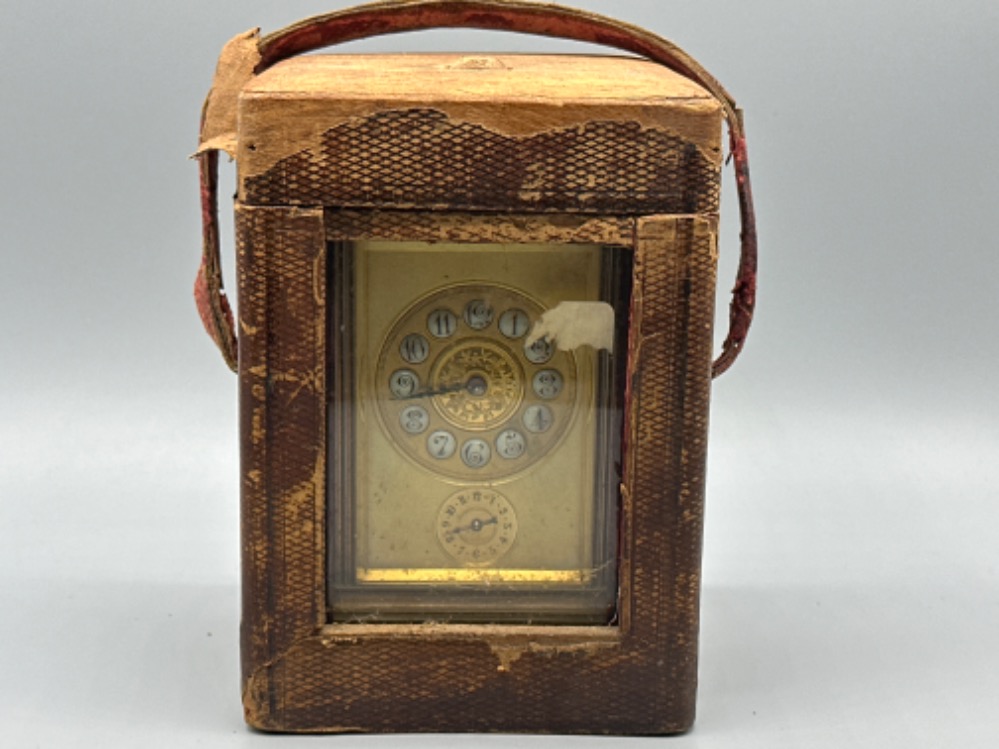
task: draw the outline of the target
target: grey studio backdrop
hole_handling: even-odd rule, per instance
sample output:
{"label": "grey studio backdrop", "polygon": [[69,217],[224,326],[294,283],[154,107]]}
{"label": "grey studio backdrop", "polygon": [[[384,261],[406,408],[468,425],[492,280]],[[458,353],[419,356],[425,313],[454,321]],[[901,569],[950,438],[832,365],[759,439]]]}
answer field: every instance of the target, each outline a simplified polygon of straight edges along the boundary
{"label": "grey studio backdrop", "polygon": [[[236,384],[201,329],[189,294],[200,252],[194,149],[199,111],[220,47],[233,34],[258,25],[267,31],[346,2],[8,2],[0,26],[2,244],[0,464],[0,745],[12,747],[441,746],[992,747],[999,729],[999,509],[996,313],[999,261],[995,238],[999,151],[991,135],[999,121],[999,5],[990,0],[936,2],[655,0],[574,3],[645,26],[685,47],[723,82],[746,110],[761,239],[760,309],[743,359],[714,388],[704,571],[699,719],[693,734],[669,740],[489,737],[268,738],[243,728],[238,697],[238,490]],[[596,51],[573,44],[503,34],[432,32],[351,44],[352,51],[417,50]],[[734,272],[738,233],[730,171],[726,175],[719,314]],[[233,279],[230,204],[222,201],[228,279]],[[232,167],[222,171],[223,195],[232,191]]]}

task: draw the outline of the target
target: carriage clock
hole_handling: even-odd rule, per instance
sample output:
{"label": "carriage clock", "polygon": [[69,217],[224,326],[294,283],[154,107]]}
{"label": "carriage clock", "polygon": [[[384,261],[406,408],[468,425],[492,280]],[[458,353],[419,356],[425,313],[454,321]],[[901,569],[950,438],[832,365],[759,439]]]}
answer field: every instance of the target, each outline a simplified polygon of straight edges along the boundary
{"label": "carriage clock", "polygon": [[[742,349],[755,297],[755,235],[741,114],[728,94],[701,66],[671,43],[638,28],[586,12],[516,0],[393,0],[311,18],[270,35],[242,34],[225,46],[202,119],[201,174],[205,254],[195,293],[204,322],[239,379],[242,457],[243,700],[247,722],[263,730],[305,732],[466,731],[652,734],[686,731],[694,715],[704,472],[710,383]],[[354,54],[302,55],[328,45],[376,35],[430,28],[483,28],[598,42],[628,55]],[[711,358],[723,120],[727,120],[743,221],[742,254],[728,337],[718,360]],[[233,315],[222,289],[217,224],[217,158],[221,150],[237,158],[238,315]]]}

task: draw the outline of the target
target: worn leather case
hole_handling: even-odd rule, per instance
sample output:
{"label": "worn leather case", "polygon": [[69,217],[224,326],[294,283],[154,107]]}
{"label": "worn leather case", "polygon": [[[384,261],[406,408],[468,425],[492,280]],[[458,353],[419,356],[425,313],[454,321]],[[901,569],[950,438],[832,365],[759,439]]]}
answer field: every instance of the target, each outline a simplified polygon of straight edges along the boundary
{"label": "worn leather case", "polygon": [[[248,723],[263,730],[307,732],[410,731],[510,731],[636,734],[677,733],[694,721],[707,423],[712,375],[724,371],[742,348],[755,300],[755,235],[741,116],[722,87],[678,48],[642,30],[583,12],[525,2],[401,0],[313,18],[269,37],[243,34],[227,46],[203,120],[201,161],[206,250],[195,293],[208,330],[239,374],[242,454],[243,700]],[[608,626],[392,624],[333,624],[328,611],[329,493],[336,452],[330,438],[330,385],[331,253],[344,243],[369,239],[474,242],[485,237],[511,242],[593,242],[629,248],[633,253],[620,507],[617,616]],[[305,50],[372,34],[431,27],[474,27],[513,30],[599,42],[649,58],[585,58],[566,58],[471,56],[396,59],[365,56],[289,59]],[[728,119],[743,219],[743,253],[728,340],[720,358],[712,364],[719,182],[723,159],[721,124]],[[218,260],[215,167],[219,148],[237,155],[238,324],[224,299]]]}

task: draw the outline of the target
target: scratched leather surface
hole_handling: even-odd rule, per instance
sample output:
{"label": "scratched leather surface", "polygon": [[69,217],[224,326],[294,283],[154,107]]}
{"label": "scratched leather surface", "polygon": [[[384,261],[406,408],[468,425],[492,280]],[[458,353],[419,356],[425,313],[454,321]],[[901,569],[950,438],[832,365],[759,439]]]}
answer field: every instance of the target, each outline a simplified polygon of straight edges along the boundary
{"label": "scratched leather surface", "polygon": [[[322,210],[241,206],[238,212],[240,304],[240,370],[243,459],[243,641],[244,707],[250,724],[271,731],[520,731],[574,733],[667,733],[685,730],[693,720],[696,677],[699,576],[715,268],[714,221],[702,218],[653,218],[630,221],[637,240],[630,373],[633,398],[627,431],[626,457],[629,477],[622,494],[623,509],[620,638],[614,643],[504,641],[502,634],[483,627],[481,636],[451,635],[440,627],[423,638],[387,634],[342,636],[324,628],[326,447],[325,374],[327,244]],[[392,223],[405,233],[405,221],[388,222],[378,231],[384,235]]]}

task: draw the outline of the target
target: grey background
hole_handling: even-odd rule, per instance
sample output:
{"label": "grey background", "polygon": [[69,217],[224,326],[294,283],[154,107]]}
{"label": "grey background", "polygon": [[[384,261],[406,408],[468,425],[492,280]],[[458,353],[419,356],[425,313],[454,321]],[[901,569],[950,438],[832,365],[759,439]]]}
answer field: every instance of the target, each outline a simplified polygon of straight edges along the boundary
{"label": "grey background", "polygon": [[[762,244],[760,310],[746,355],[715,387],[709,481],[699,721],[693,734],[667,742],[675,747],[987,747],[999,729],[999,552],[996,545],[999,440],[994,313],[999,263],[994,232],[999,159],[992,134],[999,119],[999,5],[989,0],[935,2],[795,1],[575,2],[645,26],[682,44],[722,80],[746,110]],[[0,731],[4,746],[397,746],[400,738],[267,738],[244,729],[237,698],[238,544],[235,381],[202,333],[189,294],[200,251],[194,151],[198,114],[220,47],[233,34],[259,24],[266,31],[346,2],[9,2],[0,22],[0,229],[3,263],[0,281]],[[350,45],[355,50],[579,50],[576,45],[492,33],[436,32]],[[407,738],[407,746],[644,746],[668,740],[479,737]],[[727,190],[722,286],[730,284],[737,249],[734,194]],[[234,183],[230,166],[223,173],[224,194]],[[231,260],[231,222],[223,233]]]}

